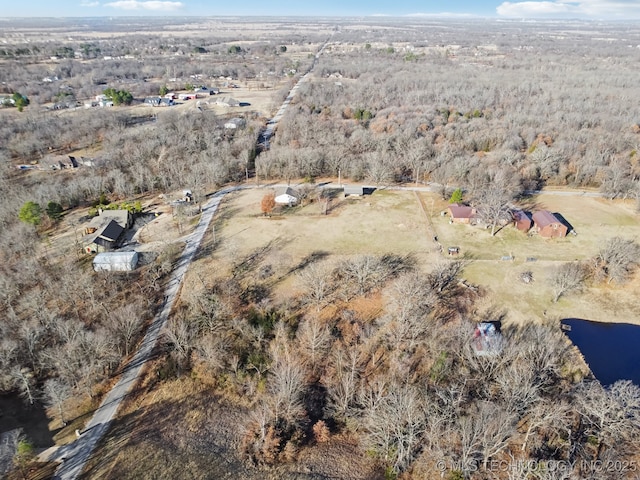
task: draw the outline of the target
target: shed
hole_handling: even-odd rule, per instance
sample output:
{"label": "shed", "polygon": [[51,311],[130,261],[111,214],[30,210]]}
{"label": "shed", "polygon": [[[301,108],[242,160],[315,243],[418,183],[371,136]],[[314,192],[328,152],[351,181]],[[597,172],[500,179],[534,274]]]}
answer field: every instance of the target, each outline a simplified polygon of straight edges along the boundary
{"label": "shed", "polygon": [[365,186],[353,185],[346,185],[342,188],[344,188],[344,193],[345,197],[348,196],[357,196],[372,195],[376,188],[376,187]]}
{"label": "shed", "polygon": [[459,223],[467,224],[471,223],[471,219],[475,218],[476,214],[476,210],[472,207],[463,205],[456,203],[452,203],[448,208],[449,214],[452,222]]}
{"label": "shed", "polygon": [[344,188],[344,193],[345,197],[348,196],[363,196],[364,194],[364,187],[355,185],[345,185]]}
{"label": "shed", "polygon": [[533,221],[536,232],[541,236],[545,238],[560,238],[566,236],[568,231],[567,226],[562,223],[554,214],[546,210],[541,210],[533,214]]}
{"label": "shed", "polygon": [[532,220],[528,212],[518,209],[511,210],[511,212],[515,227],[520,231],[524,232],[528,232],[532,225]]}
{"label": "shed", "polygon": [[291,187],[288,187],[276,190],[276,194],[275,199],[276,204],[287,205],[291,206],[297,204],[299,200],[299,194],[296,190]]}
{"label": "shed", "polygon": [[130,251],[126,252],[106,252],[97,254],[93,260],[94,271],[131,271],[136,268],[138,261],[138,253],[134,251]]}

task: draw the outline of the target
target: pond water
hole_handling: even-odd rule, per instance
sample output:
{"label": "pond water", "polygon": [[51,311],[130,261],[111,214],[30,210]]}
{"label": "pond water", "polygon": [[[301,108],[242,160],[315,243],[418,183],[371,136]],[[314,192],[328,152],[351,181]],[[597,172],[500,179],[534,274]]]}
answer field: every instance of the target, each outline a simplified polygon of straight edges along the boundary
{"label": "pond water", "polygon": [[640,387],[640,348],[640,326],[623,323],[604,323],[578,319],[563,319],[562,323],[571,327],[570,331],[565,332],[574,344],[578,347],[596,378],[604,385],[609,385],[619,380],[630,380]]}

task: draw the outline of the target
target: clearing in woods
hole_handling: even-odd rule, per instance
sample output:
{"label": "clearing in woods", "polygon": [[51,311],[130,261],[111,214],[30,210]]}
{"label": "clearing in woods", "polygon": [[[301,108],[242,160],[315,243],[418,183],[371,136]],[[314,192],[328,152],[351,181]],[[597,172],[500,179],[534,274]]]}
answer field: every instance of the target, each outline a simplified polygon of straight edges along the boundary
{"label": "clearing in woods", "polygon": [[[483,228],[449,223],[449,218],[440,214],[449,205],[435,193],[419,192],[443,253],[436,243],[414,192],[377,190],[373,195],[360,198],[345,198],[341,195],[334,199],[328,215],[322,215],[320,204],[313,203],[267,217],[260,215],[260,200],[270,189],[265,187],[236,193],[227,197],[215,222],[216,247],[208,246],[213,255],[203,257],[194,263],[192,271],[202,278],[201,270],[223,276],[230,272],[234,262],[262,249],[260,265],[270,265],[282,278],[274,288],[275,298],[280,299],[299,293],[295,276],[286,274],[306,257],[316,252],[322,252],[328,261],[337,261],[350,255],[391,253],[414,256],[420,269],[428,272],[435,263],[448,260],[447,247],[456,246],[472,260],[463,275],[466,279],[485,288],[487,292],[483,303],[507,312],[506,320],[518,322],[538,319],[545,315],[551,318],[585,318],[593,320],[640,323],[640,307],[635,300],[635,292],[640,283],[639,274],[625,285],[587,285],[583,293],[571,293],[553,304],[549,280],[555,268],[563,262],[588,259],[596,254],[603,243],[610,237],[640,238],[640,223],[631,203],[579,196],[560,196],[541,194],[529,199],[528,206],[533,209],[545,209],[562,214],[579,234],[560,239],[546,239],[525,234],[508,225],[493,237]],[[520,273],[532,270],[534,281],[527,285],[519,280]],[[190,283],[195,289],[200,280]],[[502,257],[514,257],[509,262]]]}

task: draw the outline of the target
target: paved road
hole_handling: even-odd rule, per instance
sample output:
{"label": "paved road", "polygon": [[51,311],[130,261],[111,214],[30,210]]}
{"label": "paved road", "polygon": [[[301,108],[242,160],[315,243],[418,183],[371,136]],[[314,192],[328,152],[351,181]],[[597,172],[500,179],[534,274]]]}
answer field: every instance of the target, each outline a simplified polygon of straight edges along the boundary
{"label": "paved road", "polygon": [[258,140],[258,144],[262,146],[265,150],[269,150],[269,143],[276,130],[278,123],[281,120],[289,105],[295,96],[301,84],[307,81],[310,73],[315,66],[317,61],[324,50],[329,40],[328,38],[315,55],[312,63],[309,69],[298,81],[291,90],[278,110],[273,118],[270,119],[267,123],[266,129],[260,133]]}
{"label": "paved road", "polygon": [[62,461],[53,478],[60,480],[74,480],[79,476],[97,444],[108,430],[110,423],[114,417],[122,401],[137,382],[145,364],[149,359],[162,329],[166,323],[173,305],[176,301],[183,278],[224,195],[241,187],[233,187],[216,193],[204,206],[200,220],[194,232],[187,238],[185,248],[175,265],[166,289],[163,308],[150,325],[140,346],[130,362],[125,366],[118,382],[106,396],[77,440],[70,444],[59,448],[51,460],[56,461]]}

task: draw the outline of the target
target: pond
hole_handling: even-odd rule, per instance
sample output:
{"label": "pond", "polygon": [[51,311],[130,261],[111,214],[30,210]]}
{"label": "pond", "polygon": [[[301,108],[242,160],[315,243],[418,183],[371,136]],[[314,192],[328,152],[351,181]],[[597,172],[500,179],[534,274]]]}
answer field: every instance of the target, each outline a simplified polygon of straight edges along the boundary
{"label": "pond", "polygon": [[623,323],[604,323],[572,318],[562,320],[562,324],[569,326],[571,330],[565,332],[573,343],[578,347],[596,378],[604,385],[609,385],[619,380],[630,380],[640,387],[640,348],[640,326]]}

